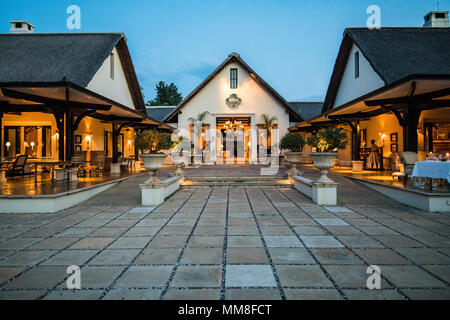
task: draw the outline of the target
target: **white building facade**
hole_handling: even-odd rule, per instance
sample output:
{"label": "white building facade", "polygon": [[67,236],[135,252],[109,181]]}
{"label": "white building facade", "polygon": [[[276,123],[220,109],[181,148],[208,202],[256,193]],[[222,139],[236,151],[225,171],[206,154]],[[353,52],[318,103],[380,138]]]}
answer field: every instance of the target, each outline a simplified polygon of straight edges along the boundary
{"label": "white building facade", "polygon": [[[281,96],[251,69],[241,58],[237,53],[233,53],[173,110],[163,121],[178,129],[178,135],[189,139],[194,145],[200,149],[203,163],[208,164],[233,163],[247,163],[256,164],[268,155],[277,152],[280,138],[287,133],[291,123],[301,121],[300,117]],[[263,114],[269,118],[277,117],[270,129],[264,126]],[[201,123],[195,121],[202,113],[206,114]],[[196,137],[196,123],[200,131]]]}

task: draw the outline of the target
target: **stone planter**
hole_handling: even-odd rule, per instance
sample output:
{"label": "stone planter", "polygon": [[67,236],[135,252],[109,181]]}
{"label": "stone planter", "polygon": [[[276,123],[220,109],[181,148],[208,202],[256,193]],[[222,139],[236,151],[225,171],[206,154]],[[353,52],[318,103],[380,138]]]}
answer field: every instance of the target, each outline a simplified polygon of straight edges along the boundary
{"label": "stone planter", "polygon": [[364,161],[361,161],[357,160],[359,161],[352,160],[352,172],[363,172]]}
{"label": "stone planter", "polygon": [[337,157],[338,153],[328,152],[314,152],[309,154],[313,161],[314,167],[320,170],[321,175],[317,181],[318,182],[329,183],[327,182],[332,182],[334,181],[327,177],[328,171],[328,169],[332,168],[334,164],[334,159]]}
{"label": "stone planter", "polygon": [[285,152],[285,160],[291,164],[292,168],[288,171],[288,175],[291,176],[301,175],[301,172],[296,168],[297,164],[303,163],[302,162],[302,160],[303,152]]}
{"label": "stone planter", "polygon": [[187,162],[187,156],[182,153],[181,156],[179,152],[172,152],[171,155],[173,161],[176,166],[177,169],[176,170],[174,173],[175,176],[182,176],[183,174],[182,168]]}
{"label": "stone planter", "polygon": [[159,154],[141,154],[140,156],[144,163],[144,168],[146,168],[150,173],[150,178],[144,183],[147,184],[160,184],[161,182],[157,177],[156,172],[163,167],[164,160],[167,156],[168,155],[161,153],[162,154],[157,153]]}

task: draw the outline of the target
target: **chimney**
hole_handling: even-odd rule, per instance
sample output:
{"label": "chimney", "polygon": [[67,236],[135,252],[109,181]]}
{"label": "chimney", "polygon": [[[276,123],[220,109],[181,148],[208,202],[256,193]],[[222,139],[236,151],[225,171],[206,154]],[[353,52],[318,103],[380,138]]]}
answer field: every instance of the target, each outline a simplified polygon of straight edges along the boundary
{"label": "chimney", "polygon": [[35,26],[28,22],[23,20],[12,20],[14,21],[10,21],[11,25],[10,33],[33,33],[34,31]]}
{"label": "chimney", "polygon": [[423,27],[444,27],[448,28],[449,26],[449,22],[448,11],[431,11],[431,12],[426,15],[425,15],[424,19],[425,21]]}

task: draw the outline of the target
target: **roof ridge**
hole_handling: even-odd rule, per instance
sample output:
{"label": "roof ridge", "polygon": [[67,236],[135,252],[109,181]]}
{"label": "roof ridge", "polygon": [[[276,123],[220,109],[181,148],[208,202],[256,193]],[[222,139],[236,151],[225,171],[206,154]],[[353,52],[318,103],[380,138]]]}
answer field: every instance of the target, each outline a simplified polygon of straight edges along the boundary
{"label": "roof ridge", "polygon": [[58,33],[0,33],[0,36],[48,36],[59,35],[70,36],[74,36],[79,35],[77,36],[90,35],[121,35],[125,36],[125,32],[98,32],[78,33],[65,33],[62,32]]}

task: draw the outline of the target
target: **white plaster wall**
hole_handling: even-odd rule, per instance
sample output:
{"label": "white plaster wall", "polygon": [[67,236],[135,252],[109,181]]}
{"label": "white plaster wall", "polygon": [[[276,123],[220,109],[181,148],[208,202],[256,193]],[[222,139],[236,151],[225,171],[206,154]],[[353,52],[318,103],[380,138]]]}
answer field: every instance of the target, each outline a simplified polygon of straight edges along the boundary
{"label": "white plaster wall", "polygon": [[[278,126],[280,130],[280,138],[286,133],[289,126],[289,115],[281,104],[252,78],[246,70],[239,63],[233,63],[228,65],[194,97],[182,108],[181,112],[178,116],[178,128],[183,128],[189,131],[189,123],[188,119],[191,117],[195,118],[200,113],[207,110],[212,114],[216,113],[234,115],[232,114],[254,113],[257,124],[262,123],[261,116],[264,113],[278,118]],[[241,104],[237,109],[233,110],[226,105],[225,100],[233,93],[237,94],[242,100]],[[238,89],[230,89],[230,68],[238,68]],[[213,116],[208,116],[204,123],[211,123]]]}
{"label": "white plaster wall", "polygon": [[[78,130],[74,133],[82,136],[82,150],[101,151],[105,151],[104,140],[104,131],[112,132],[112,125],[109,123],[104,123],[100,120],[88,117],[85,117],[80,123]],[[133,129],[126,127],[120,131],[124,136],[124,156],[126,157],[134,155],[134,139],[135,133]],[[109,145],[110,157],[112,153],[112,137],[109,142]],[[126,131],[127,128],[130,131]]]}
{"label": "white plaster wall", "polygon": [[[333,108],[337,107],[381,87],[385,85],[384,81],[380,77],[374,70],[360,49],[354,44],[353,44],[341,81],[336,97]],[[359,77],[355,79],[355,52],[359,50]]]}
{"label": "white plaster wall", "polygon": [[106,97],[124,105],[132,109],[136,109],[128,86],[119,56],[118,52],[115,47],[112,52],[114,55],[114,79],[110,79],[110,56],[107,57],[100,68],[88,84],[87,89],[91,90]]}
{"label": "white plaster wall", "polygon": [[[376,143],[379,147],[383,147],[383,156],[388,158],[391,154],[390,147],[390,133],[398,133],[398,148],[399,152],[403,151],[403,128],[399,124],[397,118],[392,114],[384,114],[376,117],[372,117],[369,121],[365,121],[361,122],[360,129],[367,129],[367,138],[366,145],[370,147],[370,140],[375,139]],[[382,138],[379,133],[385,134],[382,140]]]}

